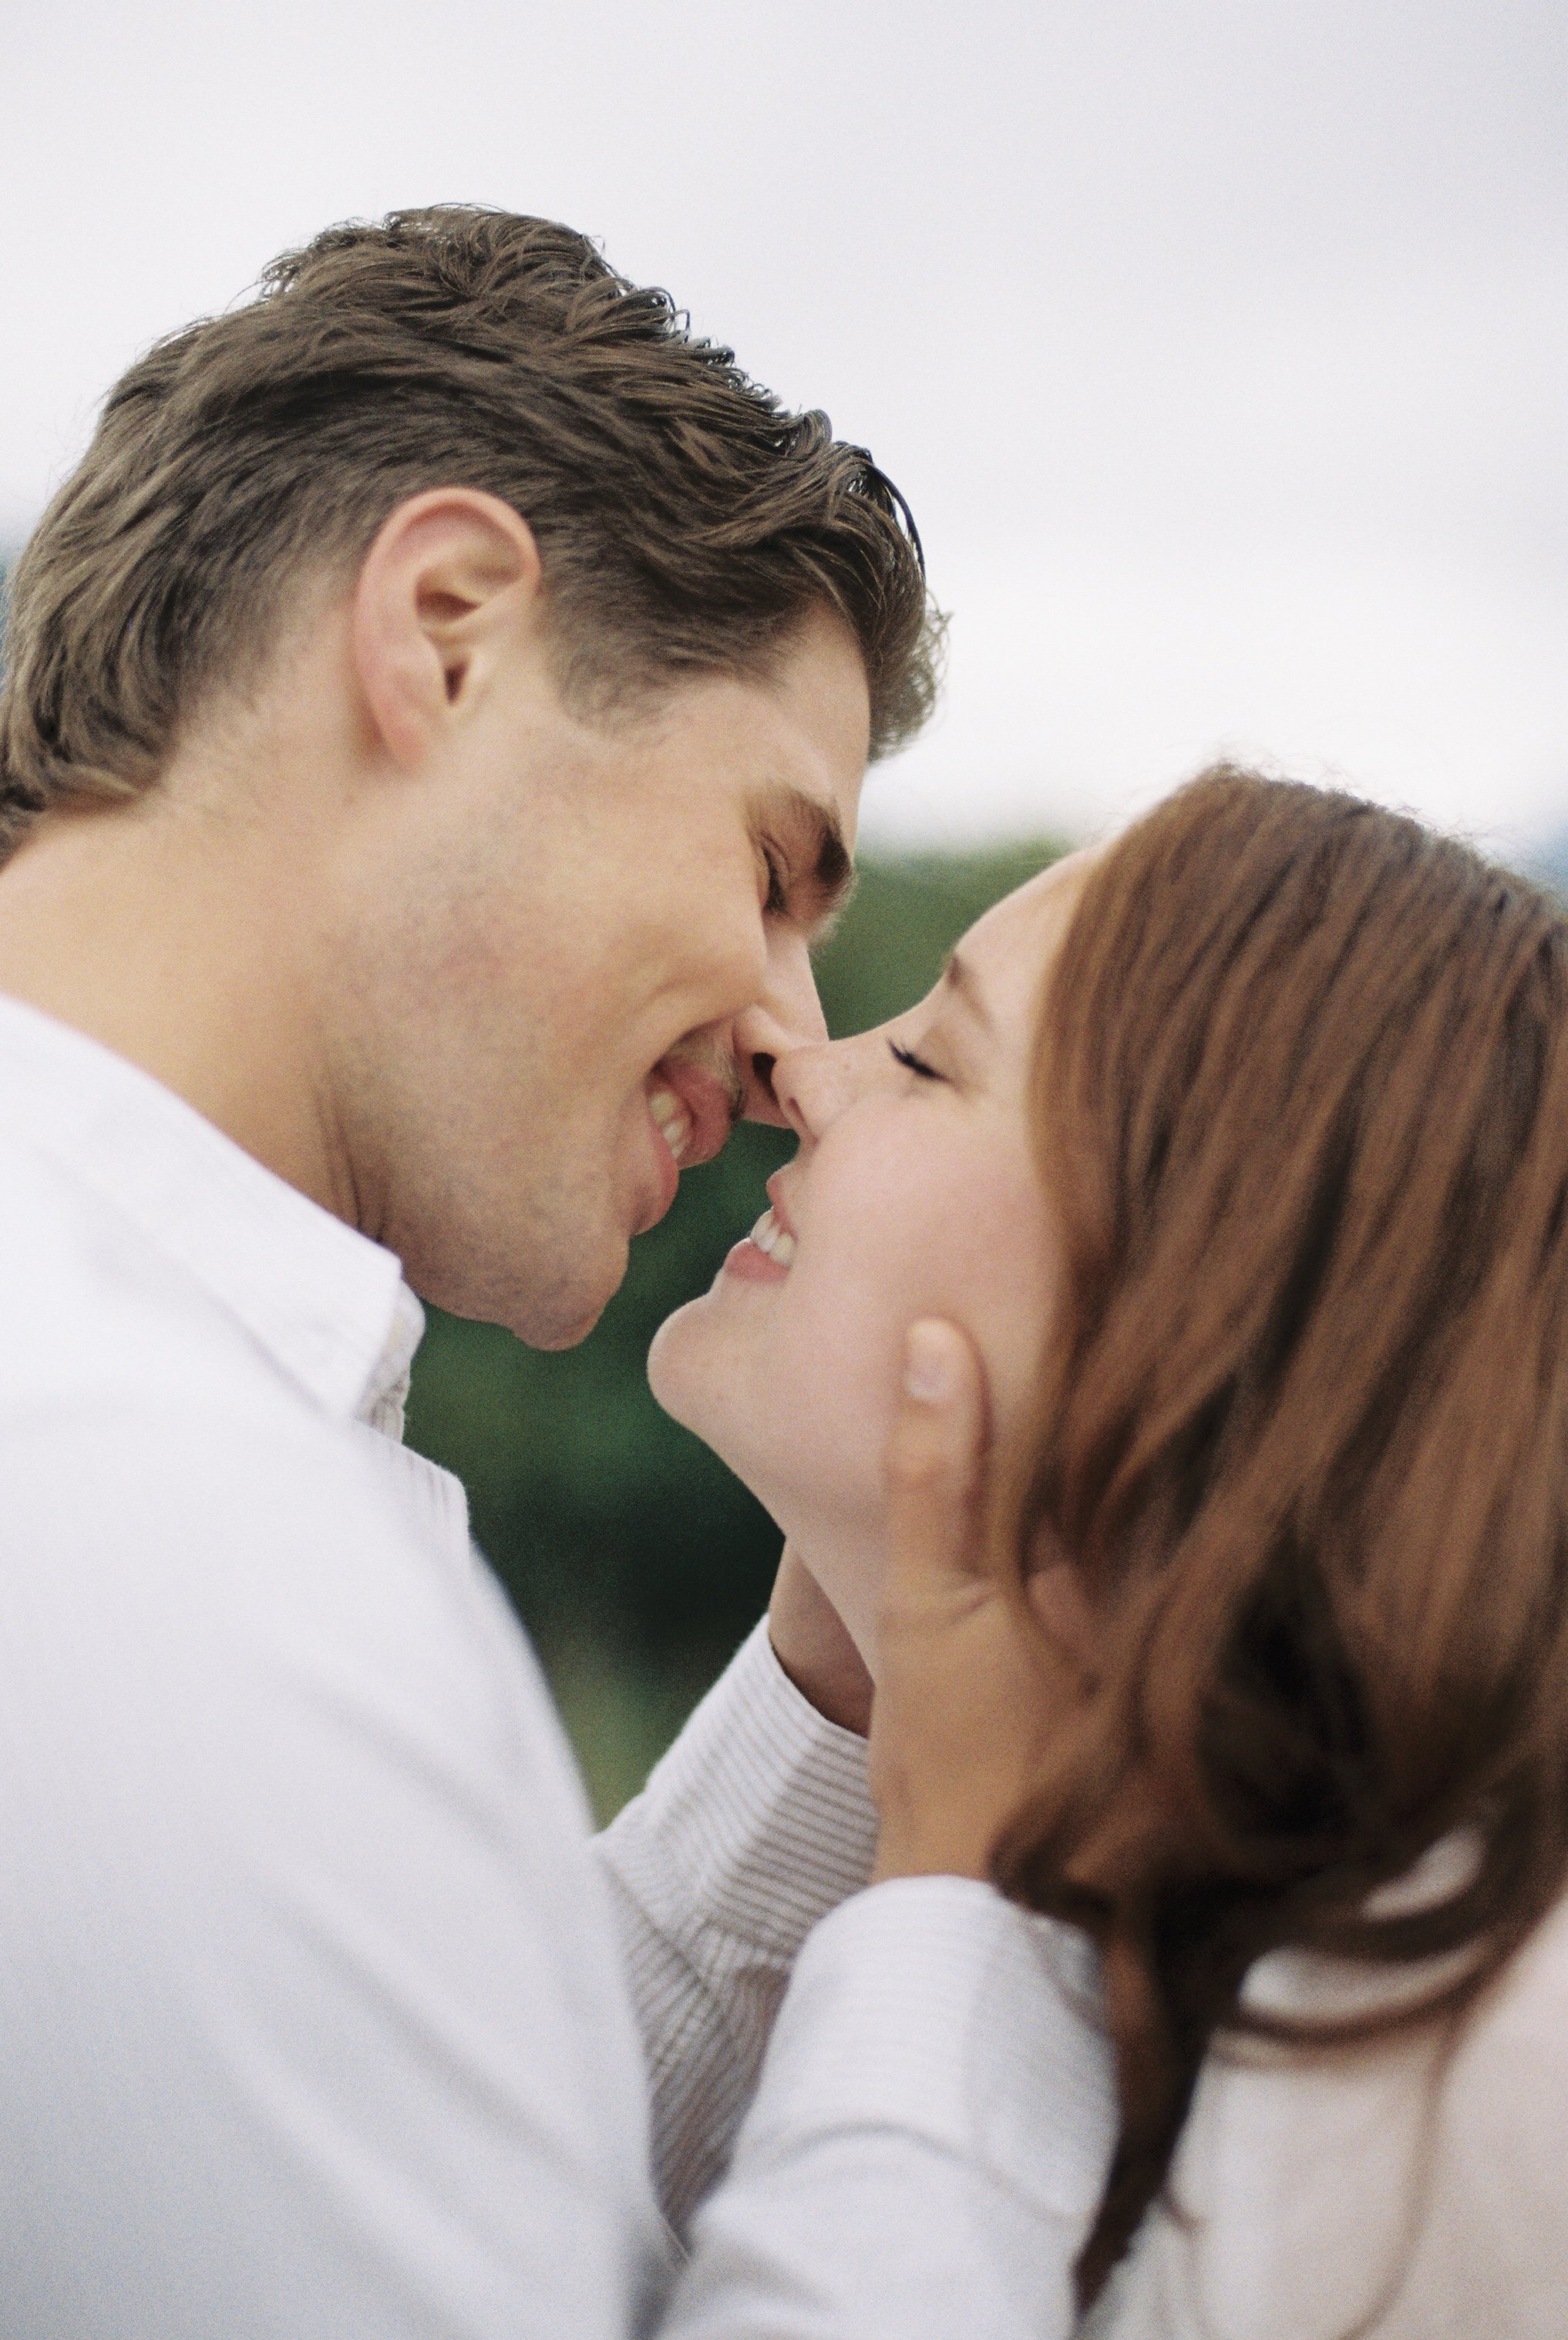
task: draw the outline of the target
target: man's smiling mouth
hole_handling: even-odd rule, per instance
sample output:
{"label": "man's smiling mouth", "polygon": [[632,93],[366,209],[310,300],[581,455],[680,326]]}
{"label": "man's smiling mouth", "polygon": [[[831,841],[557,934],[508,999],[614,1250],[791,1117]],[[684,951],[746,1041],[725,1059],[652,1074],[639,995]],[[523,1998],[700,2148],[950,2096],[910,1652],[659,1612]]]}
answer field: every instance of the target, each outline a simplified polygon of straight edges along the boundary
{"label": "man's smiling mouth", "polygon": [[716,1059],[710,1064],[700,1061],[695,1055],[676,1049],[660,1062],[645,1086],[648,1110],[678,1169],[709,1161],[720,1151],[740,1113],[743,1099],[733,1066]]}
{"label": "man's smiling mouth", "polygon": [[658,1087],[649,1095],[649,1109],[678,1166],[683,1165],[690,1148],[694,1126],[691,1115],[670,1088]]}

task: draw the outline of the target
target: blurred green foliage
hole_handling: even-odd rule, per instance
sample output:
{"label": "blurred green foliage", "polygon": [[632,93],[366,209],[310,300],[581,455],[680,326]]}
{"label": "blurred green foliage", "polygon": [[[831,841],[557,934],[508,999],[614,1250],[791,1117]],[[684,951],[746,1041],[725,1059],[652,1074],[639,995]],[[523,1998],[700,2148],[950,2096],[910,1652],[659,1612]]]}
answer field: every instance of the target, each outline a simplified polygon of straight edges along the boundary
{"label": "blurred green foliage", "polygon": [[[530,1629],[550,1672],[600,1816],[608,1816],[635,1789],[683,1717],[765,1606],[779,1551],[779,1532],[751,1496],[700,1442],[662,1415],[648,1392],[643,1363],[655,1329],[670,1311],[709,1286],[726,1251],[764,1207],[763,1181],[793,1147],[783,1132],[746,1125],[715,1162],[687,1174],[667,1220],[634,1244],[627,1281],[591,1336],[575,1350],[549,1355],[530,1350],[503,1331],[433,1313],[415,1372],[409,1412],[409,1443],[458,1473],[469,1489],[474,1533]],[[920,996],[936,978],[948,948],[984,909],[1056,857],[1061,846],[1039,841],[956,857],[925,856],[870,861],[843,923],[818,957],[819,980],[829,1029],[837,1036],[883,1021]]]}

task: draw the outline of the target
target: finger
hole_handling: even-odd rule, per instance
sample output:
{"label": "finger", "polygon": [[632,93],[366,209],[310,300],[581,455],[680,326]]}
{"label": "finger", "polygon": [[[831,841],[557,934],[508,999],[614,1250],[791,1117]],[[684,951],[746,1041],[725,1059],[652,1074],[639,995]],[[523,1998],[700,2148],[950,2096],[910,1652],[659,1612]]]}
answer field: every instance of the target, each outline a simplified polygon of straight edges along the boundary
{"label": "finger", "polygon": [[889,1576],[908,1587],[974,1575],[985,1567],[977,1520],[986,1439],[986,1402],[983,1373],[972,1344],[958,1326],[928,1318],[913,1324],[907,1335],[902,1385],[886,1456]]}

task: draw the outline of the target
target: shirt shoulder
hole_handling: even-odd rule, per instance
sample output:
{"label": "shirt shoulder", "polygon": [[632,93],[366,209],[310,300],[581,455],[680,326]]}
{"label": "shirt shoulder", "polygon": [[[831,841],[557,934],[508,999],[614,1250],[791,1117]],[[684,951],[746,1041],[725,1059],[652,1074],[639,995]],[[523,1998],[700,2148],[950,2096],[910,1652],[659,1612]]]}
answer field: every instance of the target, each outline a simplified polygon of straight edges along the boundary
{"label": "shirt shoulder", "polygon": [[[149,1760],[165,1716],[179,1714],[184,1745],[194,1751],[206,1725],[232,1750],[243,1718],[290,1682],[378,1708],[406,1735],[423,1724],[469,1757],[509,1772],[521,1760],[560,1786],[547,1800],[581,1834],[585,1812],[540,1672],[520,1628],[461,1532],[437,1532],[434,1509],[408,1500],[413,1458],[323,1407],[142,1222],[117,1210],[113,1198],[10,1130],[0,1130],[0,1492],[8,1532],[0,1562],[1,1672],[45,1668],[57,1649],[63,1692],[54,1718],[88,1744],[96,1730],[120,1727],[137,1761]],[[31,1708],[25,1680],[5,1685],[22,1712]],[[258,1734],[284,1750],[298,1734]]]}
{"label": "shirt shoulder", "polygon": [[497,1782],[543,1771],[558,1819],[577,1836],[585,1823],[581,1798],[533,1653],[481,1562],[443,1550],[406,1515],[362,1437],[275,1394],[263,1383],[243,1405],[233,1389],[72,1392],[0,1417],[0,1501],[7,1522],[0,1583],[0,1686],[12,1718],[27,1715],[33,1748],[61,1735],[60,1760],[79,1778],[83,1750],[114,1733],[123,1762],[196,1771],[207,1754],[233,1762],[242,1743],[276,1787],[329,1715],[352,1734],[407,1753],[418,1740],[448,1768]]}
{"label": "shirt shoulder", "polygon": [[[528,1646],[478,1567],[466,1577],[420,1541],[352,1440],[285,1409],[262,1423],[213,1400],[174,1414],[162,1396],[43,1411],[0,1434],[0,2087],[14,2117],[6,2191],[26,2234],[59,2233],[21,2268],[41,2298],[65,2277],[100,2304],[128,2292],[152,2302],[115,2331],[273,2330],[267,2287],[283,2262],[323,2305],[313,2330],[457,2329],[456,2298],[487,2303],[463,2329],[509,2330],[519,2297],[557,2302],[551,2329],[593,2331],[654,2248],[639,2052],[580,1788]],[[554,2235],[581,2236],[581,2266],[553,2266]],[[192,2293],[189,2324],[167,2306]]]}
{"label": "shirt shoulder", "polygon": [[0,1125],[0,1428],[42,1407],[165,1393],[175,1403],[230,1387],[240,1403],[264,1403],[269,1390],[294,1397],[292,1388],[234,1319],[129,1216],[123,1216],[89,1184]]}
{"label": "shirt shoulder", "polygon": [[1208,2058],[1174,2166],[1170,2204],[1153,2209],[1091,2329],[1125,2340],[1196,2340],[1266,2329],[1288,2340],[1322,2340],[1364,2324],[1394,2340],[1485,2340],[1503,2330],[1522,2340],[1557,2340],[1568,2284],[1568,1899],[1551,1911],[1454,2033],[1440,2024],[1392,2034],[1351,2052],[1285,2051],[1243,2046]]}

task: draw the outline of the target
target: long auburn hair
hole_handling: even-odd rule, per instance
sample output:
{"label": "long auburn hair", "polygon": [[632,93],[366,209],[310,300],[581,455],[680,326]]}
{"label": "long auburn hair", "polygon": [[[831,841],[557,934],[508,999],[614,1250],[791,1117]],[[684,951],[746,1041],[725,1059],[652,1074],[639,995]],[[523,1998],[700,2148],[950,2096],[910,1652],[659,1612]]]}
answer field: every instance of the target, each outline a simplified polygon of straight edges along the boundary
{"label": "long auburn hair", "polygon": [[[1026,1568],[1046,1550],[1075,1563],[1097,1621],[1093,1662],[1032,1800],[997,1854],[997,1881],[1029,1905],[1087,1926],[1101,1943],[1122,2124],[1105,2196],[1077,2268],[1080,2299],[1092,2300],[1164,2183],[1202,2060],[1216,2040],[1261,2031],[1297,2048],[1459,2015],[1506,1961],[1568,1881],[1568,924],[1550,897],[1458,844],[1364,801],[1217,766],[1133,827],[1091,871],[1049,983],[1037,1052],[1035,1124],[1062,1244],[1061,1289],[1013,1520]],[[1239,2001],[1248,1966],[1285,1944],[1388,1968],[1448,1953],[1433,1987],[1388,2013],[1305,2028]],[[1475,1857],[1446,1898],[1417,1910],[1367,1907],[1370,1895],[1455,1829],[1473,1831]]]}

